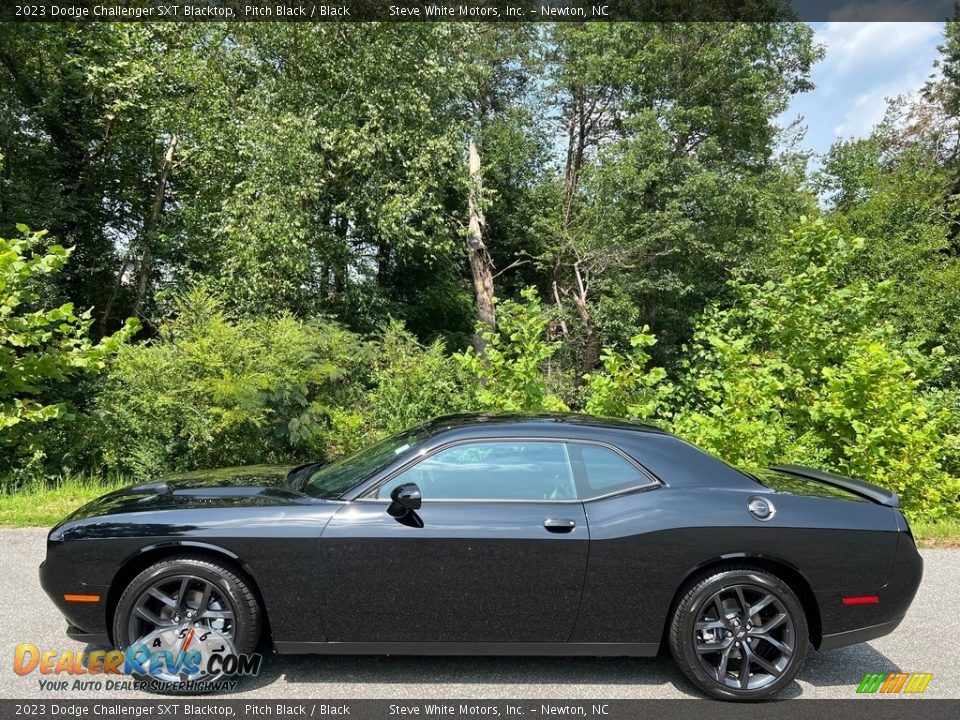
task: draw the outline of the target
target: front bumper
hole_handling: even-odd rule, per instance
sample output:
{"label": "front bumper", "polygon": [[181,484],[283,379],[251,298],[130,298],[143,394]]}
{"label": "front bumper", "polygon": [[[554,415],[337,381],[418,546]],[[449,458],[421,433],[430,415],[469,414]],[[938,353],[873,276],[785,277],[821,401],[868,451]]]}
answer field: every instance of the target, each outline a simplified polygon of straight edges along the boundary
{"label": "front bumper", "polygon": [[106,633],[90,633],[74,626],[68,624],[66,631],[68,637],[74,640],[98,647],[108,647],[112,648],[112,644],[109,637]]}
{"label": "front bumper", "polygon": [[[107,602],[109,586],[91,585],[81,582],[73,568],[68,563],[60,562],[55,551],[48,546],[47,559],[39,566],[39,578],[41,587],[64,617],[68,624],[67,636],[93,644],[110,644],[107,625]],[[99,602],[69,602],[64,597],[69,594],[80,594],[99,595]]]}

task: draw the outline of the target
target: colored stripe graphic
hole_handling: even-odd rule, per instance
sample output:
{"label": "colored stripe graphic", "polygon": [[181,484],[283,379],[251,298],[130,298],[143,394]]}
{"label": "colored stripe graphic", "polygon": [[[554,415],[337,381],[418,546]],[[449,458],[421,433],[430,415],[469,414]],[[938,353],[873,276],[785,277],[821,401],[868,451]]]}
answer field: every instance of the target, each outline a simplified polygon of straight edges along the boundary
{"label": "colored stripe graphic", "polygon": [[857,689],[857,693],[875,693],[886,676],[885,674],[879,673],[867,673],[864,677],[860,685]]}
{"label": "colored stripe graphic", "polygon": [[932,673],[917,673],[913,675],[914,680],[911,681],[911,688],[909,691],[905,690],[904,692],[919,693],[923,693],[933,676]]}
{"label": "colored stripe graphic", "polygon": [[882,673],[867,673],[855,691],[864,694],[881,693],[886,694],[909,693],[917,694],[923,693],[933,677],[932,673],[910,673],[897,672],[888,674]]}
{"label": "colored stripe graphic", "polygon": [[888,691],[892,693],[899,693],[907,680],[911,674],[905,673],[896,674],[896,678],[892,686]]}

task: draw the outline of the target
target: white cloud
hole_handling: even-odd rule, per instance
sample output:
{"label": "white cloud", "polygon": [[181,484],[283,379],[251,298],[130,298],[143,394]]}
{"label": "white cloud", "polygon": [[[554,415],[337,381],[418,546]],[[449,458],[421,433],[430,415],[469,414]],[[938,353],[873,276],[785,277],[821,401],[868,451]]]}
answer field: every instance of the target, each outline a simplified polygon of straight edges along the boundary
{"label": "white cloud", "polygon": [[916,52],[918,46],[937,45],[942,35],[942,24],[931,22],[907,22],[899,23],[877,22],[829,22],[815,32],[815,41],[826,45],[827,55],[819,70],[842,76],[863,68],[883,66],[894,73],[902,60],[909,60]]}
{"label": "white cloud", "polygon": [[884,115],[888,98],[917,91],[932,73],[943,30],[942,23],[862,22],[831,22],[816,26],[815,39],[826,47],[826,58],[813,68],[812,79],[817,87],[813,92],[796,97],[780,122],[785,125],[800,115],[807,126],[806,145],[818,152],[825,152],[837,138],[865,136]]}
{"label": "white cloud", "polygon": [[884,117],[888,104],[888,100],[904,94],[911,94],[924,83],[925,77],[914,76],[906,79],[905,83],[895,82],[889,84],[876,86],[869,93],[865,93],[857,97],[843,115],[839,123],[834,126],[834,138],[863,137],[869,135],[871,131]]}

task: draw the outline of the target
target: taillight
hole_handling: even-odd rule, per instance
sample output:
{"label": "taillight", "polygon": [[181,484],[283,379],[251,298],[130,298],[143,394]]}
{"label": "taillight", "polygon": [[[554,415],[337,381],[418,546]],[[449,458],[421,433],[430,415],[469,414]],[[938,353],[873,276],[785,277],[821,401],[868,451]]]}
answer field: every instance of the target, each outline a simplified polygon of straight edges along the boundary
{"label": "taillight", "polygon": [[875,595],[864,595],[862,596],[846,596],[842,598],[842,603],[845,605],[856,605],[879,604],[879,596]]}

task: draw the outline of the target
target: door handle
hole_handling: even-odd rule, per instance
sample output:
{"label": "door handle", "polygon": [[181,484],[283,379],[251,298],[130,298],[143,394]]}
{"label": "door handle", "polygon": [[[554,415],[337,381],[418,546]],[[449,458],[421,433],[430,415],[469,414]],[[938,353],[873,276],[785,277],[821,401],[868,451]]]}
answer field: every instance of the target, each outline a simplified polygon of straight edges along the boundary
{"label": "door handle", "polygon": [[550,532],[555,533],[570,533],[576,526],[576,522],[571,519],[548,518],[544,520],[543,526]]}

